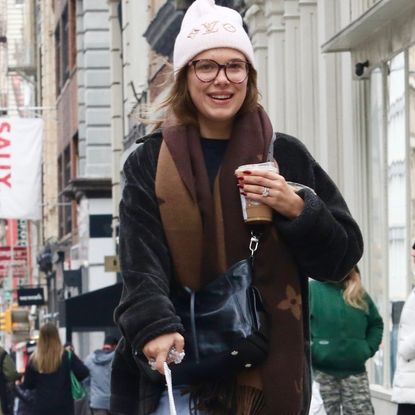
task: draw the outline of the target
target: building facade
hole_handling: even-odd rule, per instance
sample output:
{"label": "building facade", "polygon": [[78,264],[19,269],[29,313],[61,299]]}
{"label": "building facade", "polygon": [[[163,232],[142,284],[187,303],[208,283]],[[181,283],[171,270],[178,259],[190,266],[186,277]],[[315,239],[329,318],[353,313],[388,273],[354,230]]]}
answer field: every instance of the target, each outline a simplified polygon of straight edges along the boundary
{"label": "building facade", "polygon": [[361,220],[364,227],[367,245],[364,263],[368,287],[383,315],[385,324],[384,338],[381,349],[372,361],[372,378],[374,394],[379,410],[392,411],[390,401],[390,389],[395,368],[396,341],[400,312],[409,291],[414,284],[414,265],[410,253],[415,239],[414,202],[415,197],[414,154],[415,111],[415,5],[412,1],[375,1],[350,4],[349,20],[345,18],[342,27],[338,30],[321,45],[322,52],[336,56],[346,53],[350,56],[354,89],[352,100],[355,110],[353,120],[356,124],[355,140],[361,142],[362,161],[361,198],[363,202]]}
{"label": "building facade", "polygon": [[[27,224],[33,237],[30,245],[44,261],[43,277],[49,293],[49,313],[58,314],[63,326],[72,318],[67,307],[82,304],[80,299],[113,285],[117,281],[116,265],[113,272],[105,268],[103,259],[117,254],[118,205],[121,195],[123,162],[136,146],[135,140],[149,129],[140,119],[147,116],[147,105],[158,102],[168,93],[169,62],[183,15],[192,0],[0,0],[0,109],[2,115],[42,116],[44,121],[43,224]],[[391,384],[395,367],[397,325],[403,302],[415,280],[410,250],[415,238],[415,1],[408,0],[216,0],[217,4],[233,7],[242,13],[252,39],[257,60],[262,103],[270,115],[275,130],[297,136],[336,182],[363,231],[366,247],[361,266],[365,286],[377,304],[385,323],[384,339],[380,350],[368,364],[376,413],[392,414],[395,406],[390,400]],[[76,323],[74,339],[81,356],[99,343],[91,333],[95,322],[87,330],[76,325],[87,317],[81,315]],[[6,244],[6,222],[0,224],[0,243]],[[43,283],[31,270],[32,282]],[[98,295],[84,301],[97,302]]]}
{"label": "building facade", "polygon": [[[104,331],[109,327],[103,327],[102,322],[95,327],[93,317],[88,322],[88,329],[75,319],[73,311],[86,306],[86,299],[73,300],[88,292],[97,292],[97,298],[88,297],[89,301],[99,301],[101,290],[116,283],[116,272],[105,268],[105,256],[114,256],[115,250],[111,221],[113,211],[111,189],[112,166],[111,119],[110,112],[111,98],[110,43],[109,31],[110,23],[109,7],[105,0],[51,0],[38,2],[39,12],[39,69],[41,105],[44,110],[45,131],[44,138],[44,176],[43,247],[39,253],[39,266],[45,276],[49,292],[48,312],[51,317],[59,320],[61,327],[66,328],[66,339],[74,342],[80,355],[86,355],[92,348],[100,346],[102,334],[95,336],[93,331]],[[106,326],[113,325],[111,316]]]}
{"label": "building facade", "polygon": [[[411,0],[347,0],[340,2],[329,0],[222,0],[215,3],[238,9],[243,15],[251,36],[257,61],[262,102],[270,115],[275,129],[297,136],[326,170],[340,188],[363,232],[366,248],[361,264],[364,285],[375,301],[385,322],[384,338],[380,350],[368,364],[376,413],[393,414],[394,404],[390,402],[391,384],[395,367],[397,326],[403,302],[415,282],[410,250],[415,238],[414,198],[415,192],[414,132],[415,128],[415,3]],[[148,49],[148,61],[122,61],[123,74],[140,74],[140,85],[137,103],[132,109],[127,103],[128,87],[124,83],[124,128],[123,159],[135,147],[133,139],[145,131],[145,125],[133,121],[139,119],[141,102],[153,103],[163,98],[168,90],[157,81],[165,78],[175,39],[184,12],[191,2],[187,0],[146,1],[148,22],[145,28],[130,8],[130,2],[116,2],[122,21],[120,47],[123,52],[128,49],[143,56]],[[140,27],[148,45],[127,30],[131,26]],[[143,13],[146,6],[137,6]]]}
{"label": "building facade", "polygon": [[[37,105],[37,58],[36,54],[37,42],[36,31],[37,9],[35,0],[0,0],[0,117],[41,118],[41,109]],[[17,304],[17,289],[42,285],[36,262],[36,256],[41,240],[41,222],[23,219],[0,218],[0,248],[2,252],[0,262],[0,309],[11,312],[11,308]],[[16,330],[9,330],[7,334],[3,329],[1,333],[3,343],[10,347],[12,341],[17,339]],[[11,155],[3,155],[2,171],[9,169],[7,158]],[[29,330],[25,330],[23,335],[29,335]]]}

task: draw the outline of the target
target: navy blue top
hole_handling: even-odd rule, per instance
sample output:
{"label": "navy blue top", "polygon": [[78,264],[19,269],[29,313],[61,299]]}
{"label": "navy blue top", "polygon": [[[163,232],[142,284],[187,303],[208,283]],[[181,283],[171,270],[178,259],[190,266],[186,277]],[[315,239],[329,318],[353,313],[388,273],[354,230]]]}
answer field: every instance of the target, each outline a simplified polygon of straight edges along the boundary
{"label": "navy blue top", "polygon": [[214,182],[214,181],[225,154],[229,140],[227,139],[221,139],[201,138],[201,144],[203,153],[209,179],[210,187],[212,191]]}

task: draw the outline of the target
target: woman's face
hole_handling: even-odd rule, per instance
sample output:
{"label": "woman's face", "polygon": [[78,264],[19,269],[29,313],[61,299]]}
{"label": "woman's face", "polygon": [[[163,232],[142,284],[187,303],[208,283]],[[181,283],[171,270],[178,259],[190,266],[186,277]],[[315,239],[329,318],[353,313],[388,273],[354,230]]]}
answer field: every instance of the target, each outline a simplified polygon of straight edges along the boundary
{"label": "woman's face", "polygon": [[[232,127],[233,119],[241,107],[245,99],[247,91],[247,84],[248,76],[242,83],[234,83],[228,80],[222,67],[216,78],[209,82],[202,82],[196,75],[194,66],[190,66],[188,71],[187,78],[189,93],[198,113],[198,118],[201,136],[212,138],[229,138]],[[236,50],[228,48],[217,48],[205,51],[194,57],[192,61],[204,59],[212,60],[222,65],[234,60],[239,61],[247,61],[244,55],[240,52]],[[230,74],[231,69],[227,70]]]}

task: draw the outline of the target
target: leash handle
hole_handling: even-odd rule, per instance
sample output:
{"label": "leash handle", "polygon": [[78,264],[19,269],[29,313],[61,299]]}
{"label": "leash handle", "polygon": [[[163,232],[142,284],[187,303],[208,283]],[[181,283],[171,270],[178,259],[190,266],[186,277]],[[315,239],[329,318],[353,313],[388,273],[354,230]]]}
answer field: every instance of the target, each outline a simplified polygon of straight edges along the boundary
{"label": "leash handle", "polygon": [[163,363],[165,376],[167,387],[168,396],[169,402],[169,409],[170,415],[177,415],[174,399],[172,383],[172,380],[171,371],[166,362]]}

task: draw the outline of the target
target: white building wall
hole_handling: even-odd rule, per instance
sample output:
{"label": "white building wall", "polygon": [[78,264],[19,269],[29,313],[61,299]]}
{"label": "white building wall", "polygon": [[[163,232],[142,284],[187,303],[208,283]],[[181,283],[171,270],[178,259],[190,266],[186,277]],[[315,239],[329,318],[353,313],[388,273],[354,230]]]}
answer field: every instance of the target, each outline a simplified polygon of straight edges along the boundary
{"label": "white building wall", "polygon": [[122,0],[122,8],[123,70],[123,88],[124,110],[124,134],[128,134],[131,124],[138,120],[129,120],[129,116],[137,104],[137,98],[141,98],[143,91],[146,91],[148,84],[149,46],[143,35],[149,24],[149,7],[146,1],[138,1]]}
{"label": "white building wall", "polygon": [[[250,7],[245,16],[258,60],[259,83],[261,90],[266,86],[263,103],[269,113],[275,129],[297,136],[302,141],[339,187],[362,230],[366,244],[370,244],[368,198],[370,190],[368,180],[368,107],[368,80],[354,76],[355,63],[369,60],[372,65],[390,58],[396,53],[415,41],[415,16],[403,15],[398,25],[391,23],[370,40],[367,34],[378,29],[375,23],[359,38],[352,37],[359,46],[356,50],[328,54],[322,52],[322,45],[346,28],[356,19],[360,19],[372,6],[382,3],[378,0],[347,0],[340,2],[329,0],[250,0],[246,2]],[[377,415],[394,413],[396,405],[390,402],[390,390],[387,386],[388,380],[384,380],[386,387],[373,387],[373,399]],[[386,330],[383,348],[383,364],[390,358],[388,311],[385,315]],[[364,283],[370,292],[374,276],[369,275],[367,253],[362,262]],[[404,288],[403,283],[397,284],[392,281],[389,289],[391,293]],[[402,187],[399,183],[396,189],[390,186],[390,191],[402,192]],[[403,258],[404,268],[407,261]],[[389,305],[389,297],[385,300]]]}
{"label": "white building wall", "polygon": [[320,47],[341,25],[340,15],[342,11],[339,4],[330,0],[317,1],[313,0],[251,0],[247,2],[250,7],[245,16],[251,34],[257,61],[259,77],[259,85],[263,103],[269,113],[275,129],[298,137],[327,171],[342,191],[353,213],[357,213],[356,198],[354,188],[359,172],[351,168],[350,163],[355,157],[352,103],[352,77],[350,57],[346,54],[342,56],[325,55],[321,53]]}
{"label": "white building wall", "polygon": [[[79,144],[79,154],[78,177],[97,178],[112,178],[114,161],[112,155],[112,112],[113,96],[111,88],[111,46],[110,29],[111,19],[110,6],[107,0],[78,0],[76,6],[77,13],[76,20],[78,87],[78,113],[79,127],[78,132]],[[93,199],[83,198],[79,204],[78,213],[79,237],[79,264],[89,269],[84,280],[86,292],[116,283],[116,277],[114,273],[105,273],[104,268],[104,255],[114,255],[115,250],[112,238],[91,238],[89,232],[89,217],[93,214],[112,214],[112,199]]]}
{"label": "white building wall", "polygon": [[109,9],[106,0],[84,0],[77,2],[77,55],[78,77],[79,127],[79,165],[78,176],[91,178],[98,177],[111,177],[111,121],[110,66]]}
{"label": "white building wall", "polygon": [[104,267],[104,260],[106,255],[115,255],[115,246],[112,237],[100,238],[91,238],[89,232],[89,215],[112,214],[112,199],[105,199],[83,198],[79,206],[78,211],[79,241],[79,245],[78,250],[79,260],[74,268],[78,268],[82,266],[88,269],[87,277],[84,283],[86,284],[85,291],[90,291],[104,287],[116,283],[116,273],[112,272],[105,272]]}
{"label": "white building wall", "polygon": [[112,188],[113,218],[112,222],[113,228],[114,246],[116,233],[115,231],[118,221],[118,206],[120,198],[120,161],[123,149],[124,127],[123,88],[123,63],[121,18],[119,12],[121,3],[120,0],[108,0],[109,12],[109,27],[111,58],[110,66],[111,70],[111,131],[110,131],[112,147]]}

